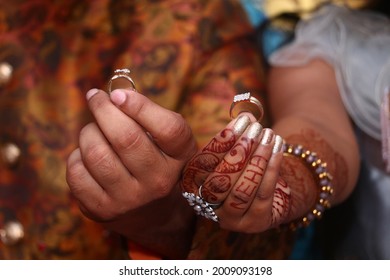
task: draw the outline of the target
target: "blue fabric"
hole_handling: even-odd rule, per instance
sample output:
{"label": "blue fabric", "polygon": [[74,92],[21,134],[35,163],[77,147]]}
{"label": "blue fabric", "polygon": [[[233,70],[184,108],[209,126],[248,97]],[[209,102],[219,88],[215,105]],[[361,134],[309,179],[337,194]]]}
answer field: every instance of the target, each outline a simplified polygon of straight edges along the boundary
{"label": "blue fabric", "polygon": [[[270,25],[264,32],[259,40],[263,50],[263,55],[267,58],[276,50],[284,44],[289,34],[281,30],[274,28]],[[268,20],[268,17],[263,9],[261,5],[263,1],[257,0],[240,0],[242,5],[244,9],[247,14],[249,20],[253,27],[258,28]]]}
{"label": "blue fabric", "polygon": [[313,221],[308,227],[304,228],[298,229],[295,243],[291,254],[289,259],[294,260],[299,260],[322,259],[322,253],[320,248],[315,240],[316,226],[316,221]]}
{"label": "blue fabric", "polygon": [[266,16],[259,5],[260,1],[252,0],[241,0],[241,3],[243,7],[246,12],[249,19],[251,23],[254,27],[257,27],[266,20]]}
{"label": "blue fabric", "polygon": [[262,40],[263,51],[266,58],[270,57],[270,55],[284,44],[287,40],[289,36],[287,33],[277,29],[271,28],[265,29]]}

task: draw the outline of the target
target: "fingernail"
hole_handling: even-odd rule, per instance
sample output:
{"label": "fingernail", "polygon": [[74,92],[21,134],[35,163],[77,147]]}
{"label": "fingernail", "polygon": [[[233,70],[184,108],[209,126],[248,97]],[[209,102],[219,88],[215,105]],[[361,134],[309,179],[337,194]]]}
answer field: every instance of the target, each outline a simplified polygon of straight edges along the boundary
{"label": "fingernail", "polygon": [[110,97],[110,98],[114,104],[118,105],[118,106],[123,104],[125,101],[127,97],[126,93],[124,91],[120,90],[115,90],[111,92]]}
{"label": "fingernail", "polygon": [[259,136],[261,132],[262,128],[261,124],[257,122],[255,122],[250,125],[248,129],[247,136],[249,139],[253,139]]}
{"label": "fingernail", "polygon": [[267,128],[263,130],[263,136],[262,134],[261,144],[264,145],[270,144],[272,140],[273,136],[273,131],[270,129]]}
{"label": "fingernail", "polygon": [[245,115],[243,115],[239,117],[238,118],[234,124],[233,129],[234,133],[237,134],[242,134],[251,122],[249,117]]}
{"label": "fingernail", "polygon": [[279,152],[282,151],[283,145],[283,141],[282,137],[281,137],[278,135],[275,136],[275,141],[274,146],[272,152],[274,154]]}
{"label": "fingernail", "polygon": [[95,88],[94,89],[90,89],[86,94],[86,99],[89,100],[96,94],[100,91],[99,90]]}

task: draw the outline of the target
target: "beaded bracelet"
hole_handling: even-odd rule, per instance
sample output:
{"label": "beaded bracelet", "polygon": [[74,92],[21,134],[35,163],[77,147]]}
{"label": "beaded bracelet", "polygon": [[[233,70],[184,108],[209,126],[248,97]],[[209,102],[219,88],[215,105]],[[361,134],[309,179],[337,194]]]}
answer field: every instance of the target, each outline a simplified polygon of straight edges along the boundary
{"label": "beaded bracelet", "polygon": [[305,227],[309,225],[313,220],[321,218],[323,213],[326,209],[330,207],[329,197],[333,194],[333,190],[331,182],[332,180],[332,175],[328,172],[327,167],[327,163],[318,158],[317,154],[308,150],[304,149],[301,145],[284,144],[283,151],[285,156],[293,156],[302,159],[311,170],[319,186],[319,191],[316,202],[314,206],[307,215],[297,221],[295,221],[290,224],[290,228],[294,230],[301,227]]}

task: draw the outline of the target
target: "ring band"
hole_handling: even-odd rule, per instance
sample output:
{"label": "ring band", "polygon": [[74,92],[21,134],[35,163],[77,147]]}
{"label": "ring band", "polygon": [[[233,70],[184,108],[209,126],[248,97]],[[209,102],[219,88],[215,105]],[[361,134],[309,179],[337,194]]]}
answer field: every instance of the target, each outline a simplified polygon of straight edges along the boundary
{"label": "ring band", "polygon": [[130,70],[128,69],[118,69],[114,71],[114,74],[109,81],[108,86],[108,93],[110,94],[113,90],[118,89],[125,89],[129,88],[135,90],[136,92],[136,88],[135,84],[130,75]]}
{"label": "ring band", "polygon": [[[201,197],[201,193],[198,194],[200,195],[195,195],[194,193],[184,192],[182,194],[184,198],[186,198],[190,206],[195,210],[196,214],[202,216],[215,222],[216,222],[220,221],[214,210],[220,206],[220,204],[211,204],[206,201]],[[200,191],[202,187],[202,184],[199,189]]]}
{"label": "ring band", "polygon": [[[213,203],[207,202],[209,206],[213,208],[214,209],[220,208],[218,207],[222,204],[220,203]],[[206,201],[203,197],[202,195],[202,191],[203,185],[201,185],[198,190],[199,197],[203,199],[205,201]]]}
{"label": "ring band", "polygon": [[254,97],[248,92],[247,93],[239,94],[234,96],[234,99],[232,105],[231,103],[230,112],[230,117],[233,119],[237,117],[240,113],[244,112],[248,112],[252,113],[255,118],[259,121],[263,118],[264,112],[263,107],[260,101]]}

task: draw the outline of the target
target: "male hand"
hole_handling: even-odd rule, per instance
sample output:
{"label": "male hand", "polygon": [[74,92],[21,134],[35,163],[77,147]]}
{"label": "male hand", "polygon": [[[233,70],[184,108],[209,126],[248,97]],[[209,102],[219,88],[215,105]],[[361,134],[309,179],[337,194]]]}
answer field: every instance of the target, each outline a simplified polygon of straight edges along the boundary
{"label": "male hand", "polygon": [[[92,89],[87,94],[89,107],[96,121],[85,126],[80,133],[79,146],[69,157],[66,177],[72,193],[79,202],[80,208],[85,215],[96,221],[105,222],[108,227],[133,239],[148,239],[146,235],[150,234],[150,241],[154,238],[164,244],[164,234],[169,235],[169,231],[188,232],[189,223],[193,222],[193,214],[183,200],[178,183],[183,167],[196,151],[195,141],[190,128],[180,115],[159,106],[144,96],[136,92],[128,90],[115,90],[109,95],[102,90]],[[160,235],[159,228],[164,231]]]}

